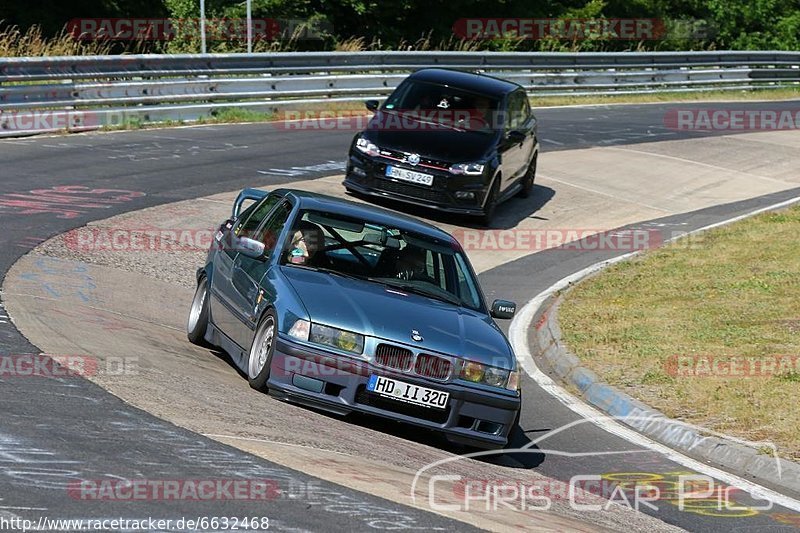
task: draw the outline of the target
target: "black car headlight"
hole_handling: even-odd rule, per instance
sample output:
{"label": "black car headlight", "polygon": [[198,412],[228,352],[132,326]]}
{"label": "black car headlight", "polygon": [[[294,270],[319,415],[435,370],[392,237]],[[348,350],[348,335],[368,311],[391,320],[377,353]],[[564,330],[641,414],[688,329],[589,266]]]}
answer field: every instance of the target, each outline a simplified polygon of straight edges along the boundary
{"label": "black car headlight", "polygon": [[460,375],[461,379],[475,383],[479,383],[500,388],[506,388],[510,390],[518,390],[518,372],[490,366],[478,362],[465,360],[462,365]]}
{"label": "black car headlight", "polygon": [[477,176],[483,174],[485,167],[483,163],[474,162],[472,163],[463,163],[455,164],[449,167],[449,172],[453,174],[462,175]]}
{"label": "black car headlight", "polygon": [[356,149],[365,154],[371,156],[376,156],[380,154],[380,149],[373,143],[367,139],[363,137],[359,137],[356,141]]}

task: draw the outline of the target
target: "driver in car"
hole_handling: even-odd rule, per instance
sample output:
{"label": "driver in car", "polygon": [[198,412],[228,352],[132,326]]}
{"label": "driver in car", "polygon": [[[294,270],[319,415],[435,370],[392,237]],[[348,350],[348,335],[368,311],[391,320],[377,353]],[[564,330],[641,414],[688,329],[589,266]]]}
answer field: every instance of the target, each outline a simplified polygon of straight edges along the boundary
{"label": "driver in car", "polygon": [[408,245],[403,249],[397,262],[397,273],[396,277],[400,279],[414,281],[423,281],[435,283],[435,280],[427,273],[427,251],[420,247],[412,245]]}

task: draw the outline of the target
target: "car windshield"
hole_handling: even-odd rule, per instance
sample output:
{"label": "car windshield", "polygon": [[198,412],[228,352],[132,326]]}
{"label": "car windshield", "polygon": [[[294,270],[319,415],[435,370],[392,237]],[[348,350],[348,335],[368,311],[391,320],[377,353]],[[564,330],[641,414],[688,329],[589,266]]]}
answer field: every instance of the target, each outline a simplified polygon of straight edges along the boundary
{"label": "car windshield", "polygon": [[400,113],[422,121],[453,128],[472,131],[490,132],[497,128],[499,100],[489,96],[442,85],[411,80],[405,80],[386,101],[383,106],[384,110]]}
{"label": "car windshield", "polygon": [[324,271],[337,275],[356,278],[392,287],[403,292],[409,292],[483,312],[484,308],[476,280],[463,253],[447,242],[391,227],[315,210],[305,210],[290,230],[280,258],[281,264]]}

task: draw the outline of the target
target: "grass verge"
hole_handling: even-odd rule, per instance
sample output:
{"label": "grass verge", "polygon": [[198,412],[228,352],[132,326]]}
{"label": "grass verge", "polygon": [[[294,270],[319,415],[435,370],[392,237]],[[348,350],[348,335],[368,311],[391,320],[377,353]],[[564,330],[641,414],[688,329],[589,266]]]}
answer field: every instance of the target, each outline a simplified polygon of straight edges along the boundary
{"label": "grass verge", "polygon": [[614,265],[571,290],[560,309],[560,323],[566,343],[602,379],[670,416],[721,432],[753,440],[773,441],[784,456],[800,460],[800,335],[800,206],[779,212],[764,214],[650,252],[632,260]]}
{"label": "grass verge", "polygon": [[746,90],[709,91],[698,93],[672,92],[666,92],[632,95],[584,96],[555,96],[535,97],[531,98],[531,105],[537,108],[565,105],[588,105],[621,104],[654,103],[720,101],[775,100],[784,100],[800,98],[800,86],[793,88]]}

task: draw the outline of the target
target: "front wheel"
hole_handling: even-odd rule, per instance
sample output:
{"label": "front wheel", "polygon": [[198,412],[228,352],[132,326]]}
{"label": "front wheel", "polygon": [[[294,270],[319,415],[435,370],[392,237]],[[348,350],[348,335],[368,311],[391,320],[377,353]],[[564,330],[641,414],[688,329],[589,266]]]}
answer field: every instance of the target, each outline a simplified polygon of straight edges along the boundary
{"label": "front wheel", "polygon": [[522,198],[528,198],[531,194],[534,184],[537,165],[538,152],[534,154],[534,155],[522,180],[522,187],[518,194]]}
{"label": "front wheel", "polygon": [[480,218],[481,224],[487,227],[491,225],[497,205],[499,193],[500,178],[498,175],[495,179],[484,207],[484,211]]}
{"label": "front wheel", "polygon": [[275,343],[277,336],[277,323],[274,311],[270,310],[265,314],[256,330],[250,349],[248,363],[248,379],[250,386],[254,389],[261,391],[266,390],[266,384],[269,378],[271,361],[275,348]]}
{"label": "front wheel", "polygon": [[209,346],[205,338],[209,320],[208,288],[207,279],[204,275],[199,281],[191,306],[187,324],[187,337],[191,343],[201,346]]}

